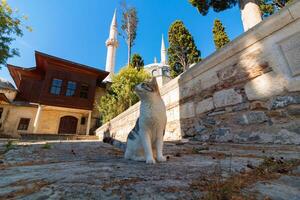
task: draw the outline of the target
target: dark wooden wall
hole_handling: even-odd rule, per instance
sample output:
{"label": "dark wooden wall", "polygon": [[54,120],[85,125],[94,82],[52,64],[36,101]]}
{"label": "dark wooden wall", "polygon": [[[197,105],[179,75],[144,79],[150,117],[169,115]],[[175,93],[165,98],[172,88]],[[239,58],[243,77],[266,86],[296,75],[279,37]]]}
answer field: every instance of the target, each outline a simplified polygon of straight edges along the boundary
{"label": "dark wooden wall", "polygon": [[[45,71],[42,75],[41,80],[36,79],[36,77],[32,76],[23,76],[19,86],[19,90],[18,99],[42,104],[47,105],[67,107],[92,110],[93,106],[94,98],[95,94],[95,90],[97,86],[97,75],[92,73],[83,73],[82,71],[69,68],[62,66],[58,63],[45,63],[47,66],[44,67]],[[54,95],[50,93],[51,83],[54,78],[63,80],[61,94],[59,95]],[[75,96],[71,97],[65,96],[67,88],[67,81],[72,81],[76,82],[76,87]],[[88,97],[87,99],[79,97],[81,84],[87,84],[89,87]]]}

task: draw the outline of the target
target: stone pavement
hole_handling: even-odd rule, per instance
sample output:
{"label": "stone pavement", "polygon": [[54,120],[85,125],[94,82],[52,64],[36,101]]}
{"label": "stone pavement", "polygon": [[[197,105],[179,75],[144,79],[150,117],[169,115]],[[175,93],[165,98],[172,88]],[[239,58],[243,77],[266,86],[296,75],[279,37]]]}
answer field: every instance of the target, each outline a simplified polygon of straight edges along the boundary
{"label": "stone pavement", "polygon": [[[65,141],[17,142],[9,147],[10,150],[5,153],[7,141],[0,141],[0,199],[132,199],[199,199],[208,193],[204,187],[198,187],[200,181],[203,185],[203,180],[210,180],[219,172],[220,180],[224,180],[237,174],[244,173],[251,170],[262,162],[264,157],[270,157],[279,158],[283,160],[300,158],[300,146],[257,145],[217,144],[203,144],[194,142],[180,143],[166,143],[165,148],[165,154],[169,155],[169,160],[165,163],[150,165],[140,162],[127,161],[122,158],[122,152],[107,144],[96,141]],[[282,174],[271,180],[260,181],[242,189],[243,194],[255,194],[257,199],[268,197],[272,199],[284,199],[295,200],[300,198],[300,166],[293,171]]]}

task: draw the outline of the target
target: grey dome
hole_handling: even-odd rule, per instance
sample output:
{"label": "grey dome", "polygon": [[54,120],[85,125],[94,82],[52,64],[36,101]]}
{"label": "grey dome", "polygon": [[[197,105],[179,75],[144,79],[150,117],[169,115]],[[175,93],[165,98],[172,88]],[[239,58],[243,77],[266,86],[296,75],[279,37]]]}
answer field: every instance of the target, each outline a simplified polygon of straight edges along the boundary
{"label": "grey dome", "polygon": [[16,90],[16,89],[13,84],[8,81],[5,79],[0,77],[0,89],[3,89]]}

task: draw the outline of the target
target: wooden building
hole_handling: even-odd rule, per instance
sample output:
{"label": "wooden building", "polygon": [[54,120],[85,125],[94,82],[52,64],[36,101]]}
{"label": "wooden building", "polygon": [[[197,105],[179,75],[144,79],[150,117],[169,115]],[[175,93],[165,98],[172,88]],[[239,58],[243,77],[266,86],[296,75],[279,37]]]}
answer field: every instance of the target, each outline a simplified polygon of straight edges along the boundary
{"label": "wooden building", "polygon": [[30,68],[24,68],[7,64],[10,73],[15,83],[17,90],[13,88],[8,89],[16,92],[15,98],[6,98],[7,93],[0,91],[0,99],[1,123],[0,132],[13,135],[23,133],[50,134],[89,134],[98,126],[100,116],[96,104],[101,96],[105,94],[105,85],[102,81],[108,76],[108,72],[52,56],[39,52],[35,52],[36,67]]}

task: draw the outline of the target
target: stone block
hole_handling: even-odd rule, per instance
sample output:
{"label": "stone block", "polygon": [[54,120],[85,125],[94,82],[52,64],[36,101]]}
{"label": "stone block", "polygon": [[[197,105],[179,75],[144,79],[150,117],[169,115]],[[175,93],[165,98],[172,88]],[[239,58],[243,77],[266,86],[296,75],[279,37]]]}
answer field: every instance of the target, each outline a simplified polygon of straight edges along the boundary
{"label": "stone block", "polygon": [[255,124],[262,123],[268,121],[268,117],[266,115],[263,111],[252,111],[247,113],[246,113],[242,115],[242,116],[237,119],[239,120],[237,120],[239,124],[244,125]]}
{"label": "stone block", "polygon": [[300,1],[294,1],[293,5],[288,8],[290,12],[294,19],[300,18],[300,11],[299,13],[300,7]]}
{"label": "stone block", "polygon": [[233,139],[233,134],[231,133],[231,129],[229,128],[219,128],[217,129],[216,129],[212,135],[210,135],[209,141],[220,142],[225,142],[232,141]]}
{"label": "stone block", "polygon": [[197,133],[202,133],[207,131],[207,128],[205,126],[201,125],[199,123],[195,125],[196,134]]}
{"label": "stone block", "polygon": [[250,103],[250,108],[251,110],[262,109],[267,109],[267,103],[262,101],[254,101]]}
{"label": "stone block", "polygon": [[287,88],[289,92],[293,92],[300,91],[300,77],[296,77],[298,78],[292,78],[288,80],[288,83]]}
{"label": "stone block", "polygon": [[289,95],[287,96],[281,96],[275,97],[268,101],[268,107],[271,111],[272,110],[280,108],[283,108],[289,105],[296,104],[300,104],[300,95]]}
{"label": "stone block", "polygon": [[211,110],[215,108],[214,107],[213,98],[208,98],[202,101],[197,103],[196,112],[196,114],[201,114]]}
{"label": "stone block", "polygon": [[216,134],[218,136],[224,136],[232,131],[228,128],[220,128],[216,129],[215,135]]}
{"label": "stone block", "polygon": [[252,80],[245,85],[245,91],[248,99],[251,100],[259,100],[269,98],[280,94],[284,92],[286,84],[287,84],[284,78],[283,78],[274,72],[270,72],[266,74],[264,74]]}
{"label": "stone block", "polygon": [[288,131],[289,130],[283,129],[279,131],[274,137],[274,143],[277,144],[294,144],[299,145],[300,143],[300,135],[296,133]]}
{"label": "stone block", "polygon": [[180,89],[176,88],[170,92],[167,94],[166,94],[168,97],[166,102],[165,103],[166,105],[174,103],[179,101],[180,96],[179,91],[179,90]]}
{"label": "stone block", "polygon": [[293,116],[300,117],[300,106],[296,106],[292,105],[293,106],[289,106],[287,110],[287,113],[291,116]]}
{"label": "stone block", "polygon": [[214,118],[210,117],[205,117],[207,118],[203,118],[201,122],[202,122],[203,125],[207,127],[211,127],[217,124],[216,120]]}
{"label": "stone block", "polygon": [[292,73],[292,76],[295,76],[300,75],[300,32],[297,33],[285,39],[279,43],[280,47],[285,58],[288,63],[290,69]]}
{"label": "stone block", "polygon": [[210,113],[207,115],[210,116],[222,115],[228,112],[224,110],[225,111],[218,111]]}
{"label": "stone block", "polygon": [[177,106],[171,109],[167,110],[167,121],[170,122],[177,120],[179,120],[180,117],[179,106]]}
{"label": "stone block", "polygon": [[187,137],[194,137],[196,135],[196,131],[192,128],[190,128],[185,131],[184,132],[184,136]]}
{"label": "stone block", "polygon": [[180,107],[180,111],[179,116],[180,114],[180,119],[191,118],[195,116],[194,102],[193,104],[193,102],[190,102],[186,103],[182,105],[178,106]]}
{"label": "stone block", "polygon": [[200,87],[200,81],[197,83],[195,79],[193,79],[191,80],[183,85],[184,86],[181,86],[179,90],[180,92],[180,97],[178,98],[182,99],[193,95],[198,87],[199,89]]}
{"label": "stone block", "polygon": [[246,103],[242,103],[232,107],[232,111],[235,112],[242,111],[243,110],[247,110],[249,107],[249,103],[248,102]]}
{"label": "stone block", "polygon": [[300,138],[300,125],[295,119],[295,122],[290,124],[291,125],[289,125],[284,128],[291,132],[297,133],[299,136]]}
{"label": "stone block", "polygon": [[207,89],[219,83],[219,79],[216,73],[213,73],[213,74],[203,77],[201,81],[201,86],[203,90]]}
{"label": "stone block", "polygon": [[224,90],[217,92],[213,95],[213,99],[215,107],[224,107],[226,106],[238,104],[243,102],[243,100],[242,96],[233,89],[226,89],[228,90]]}
{"label": "stone block", "polygon": [[224,68],[224,69],[219,70],[217,73],[220,80],[223,81],[233,77],[237,74],[238,70],[235,64]]}
{"label": "stone block", "polygon": [[283,118],[287,117],[286,113],[284,111],[280,110],[273,110],[268,112],[268,116],[272,118]]}

